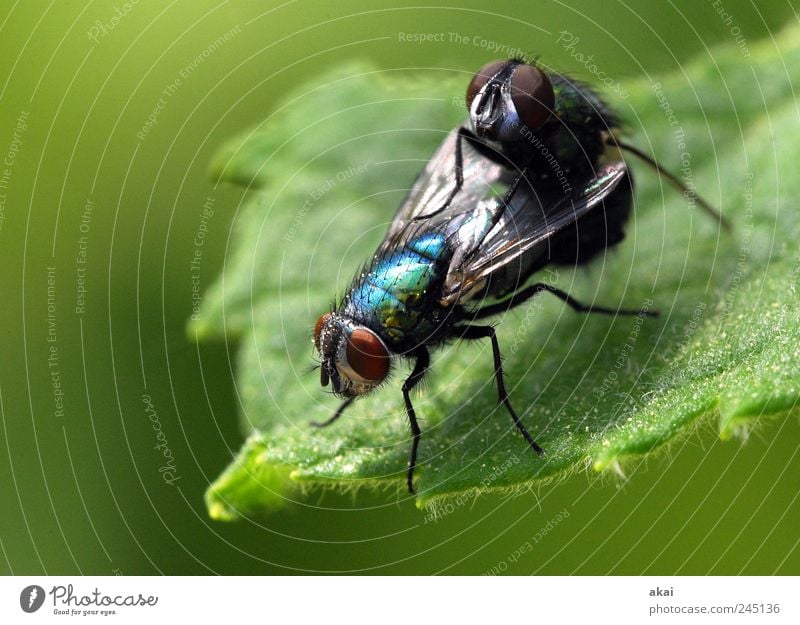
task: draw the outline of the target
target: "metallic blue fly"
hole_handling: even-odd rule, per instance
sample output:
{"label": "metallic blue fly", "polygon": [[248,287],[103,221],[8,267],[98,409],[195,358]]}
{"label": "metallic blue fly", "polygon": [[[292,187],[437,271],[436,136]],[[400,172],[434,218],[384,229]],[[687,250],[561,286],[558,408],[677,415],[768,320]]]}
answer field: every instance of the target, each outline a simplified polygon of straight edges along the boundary
{"label": "metallic blue fly", "polygon": [[[488,63],[473,78],[467,89],[468,126],[453,129],[432,157],[398,211],[383,242],[336,309],[319,317],[314,330],[314,343],[321,358],[321,383],[344,400],[331,419],[314,425],[324,426],[334,422],[355,399],[368,393],[384,382],[396,359],[411,359],[414,367],[401,388],[413,438],[407,473],[408,490],[413,493],[413,478],[421,432],[409,394],[429,369],[429,351],[452,339],[491,340],[498,395],[520,433],[537,454],[543,453],[512,407],[504,385],[500,350],[493,326],[475,322],[506,311],[547,290],[578,311],[637,315],[641,311],[617,310],[584,305],[565,293],[543,282],[525,286],[530,276],[548,264],[572,265],[584,263],[622,240],[632,204],[632,178],[620,154],[620,147],[643,159],[679,188],[680,182],[635,148],[616,139],[617,117],[589,87],[517,60]],[[683,188],[702,207],[716,215],[709,205]]]}

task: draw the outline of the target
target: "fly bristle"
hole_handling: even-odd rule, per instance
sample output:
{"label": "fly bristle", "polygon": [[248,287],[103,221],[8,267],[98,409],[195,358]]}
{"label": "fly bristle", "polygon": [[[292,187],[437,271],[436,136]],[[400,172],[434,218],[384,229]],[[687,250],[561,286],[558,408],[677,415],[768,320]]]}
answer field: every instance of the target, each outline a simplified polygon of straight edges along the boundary
{"label": "fly bristle", "polygon": [[318,364],[312,365],[311,365],[305,368],[304,372],[303,370],[303,375],[307,376],[308,375],[313,373],[321,368],[321,363]]}

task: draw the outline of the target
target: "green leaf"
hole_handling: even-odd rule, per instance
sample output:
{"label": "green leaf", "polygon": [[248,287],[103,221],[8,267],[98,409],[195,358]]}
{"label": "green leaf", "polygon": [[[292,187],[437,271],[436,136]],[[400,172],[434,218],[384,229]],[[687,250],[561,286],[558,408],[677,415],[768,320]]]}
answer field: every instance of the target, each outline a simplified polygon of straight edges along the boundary
{"label": "green leaf", "polygon": [[[625,85],[631,97],[613,102],[631,129],[631,141],[652,154],[720,208],[735,226],[729,235],[646,168],[635,162],[636,206],[625,243],[586,268],[543,272],[541,278],[585,301],[608,306],[659,309],[659,318],[580,315],[545,295],[497,320],[511,400],[547,455],[540,459],[527,448],[504,409],[497,407],[489,345],[455,344],[436,352],[430,378],[414,400],[424,428],[416,480],[418,506],[435,506],[449,497],[495,489],[514,491],[577,470],[615,470],[711,423],[723,438],[748,431],[762,418],[793,410],[800,394],[800,328],[797,302],[800,177],[800,129],[792,82],[800,72],[800,29],[752,47],[747,58],[735,44],[715,51],[675,74]],[[213,167],[218,178],[259,188],[237,220],[236,246],[220,282],[205,296],[201,317],[189,326],[198,337],[234,335],[241,339],[237,376],[244,427],[250,435],[240,455],[206,494],[211,515],[227,519],[268,510],[291,497],[298,486],[389,487],[402,494],[410,440],[400,389],[405,370],[390,384],[355,404],[337,424],[320,431],[307,424],[330,416],[337,403],[307,370],[313,362],[309,328],[374,250],[402,197],[437,144],[464,114],[461,98],[468,75],[448,76],[440,72],[382,72],[357,64],[298,89],[262,126],[227,145]]]}

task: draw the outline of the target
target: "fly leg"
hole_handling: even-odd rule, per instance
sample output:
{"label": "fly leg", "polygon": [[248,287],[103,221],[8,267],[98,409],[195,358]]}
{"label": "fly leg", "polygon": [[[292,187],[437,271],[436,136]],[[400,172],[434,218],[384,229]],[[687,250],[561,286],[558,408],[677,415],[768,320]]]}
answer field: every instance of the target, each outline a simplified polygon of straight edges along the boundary
{"label": "fly leg", "polygon": [[419,426],[413,406],[410,399],[410,392],[426,373],[430,363],[430,358],[428,350],[424,347],[420,347],[411,354],[416,357],[415,365],[411,373],[402,386],[402,390],[407,414],[413,439],[411,452],[408,463],[407,476],[407,484],[409,493],[414,494],[413,479],[414,471],[416,467],[417,453],[421,435],[421,430]]}
{"label": "fly leg", "polygon": [[528,168],[525,167],[520,170],[519,176],[516,177],[507,190],[502,200],[497,202],[497,206],[490,223],[485,229],[482,238],[474,246],[470,253],[464,256],[466,260],[473,256],[480,250],[484,240],[499,222],[514,196],[523,180],[527,181]]}
{"label": "fly leg", "polygon": [[620,141],[611,135],[606,141],[607,144],[629,152],[646,163],[654,169],[657,174],[667,180],[672,186],[686,197],[692,200],[698,205],[709,215],[718,221],[728,232],[732,232],[732,225],[718,210],[689,187],[674,174],[668,171],[653,158],[634,146]]}
{"label": "fly leg", "polygon": [[502,364],[502,358],[496,336],[495,329],[491,326],[463,326],[454,328],[454,336],[469,340],[475,340],[486,338],[491,338],[494,362],[495,376],[498,392],[499,401],[504,405],[511,416],[516,427],[537,455],[541,455],[545,452],[536,442],[527,430],[516,413],[511,404],[504,384]]}
{"label": "fly leg", "polygon": [[322,422],[313,421],[309,424],[318,428],[326,427],[330,425],[336,421],[348,407],[352,404],[356,397],[350,397],[340,404],[340,405],[332,417]]}
{"label": "fly leg", "polygon": [[[468,129],[461,126],[458,130],[455,144],[454,157],[455,162],[454,171],[456,180],[453,188],[442,206],[433,212],[420,216],[414,217],[413,220],[417,221],[431,218],[445,211],[450,205],[457,194],[461,190],[464,181],[463,176],[463,149],[462,144],[464,140],[472,140],[480,143]],[[507,191],[493,219],[492,227],[498,222],[518,187],[522,179],[525,179],[527,174],[527,168],[523,168]]]}
{"label": "fly leg", "polygon": [[456,180],[455,185],[449,194],[443,205],[433,212],[420,216],[415,217],[414,220],[428,219],[442,212],[448,208],[457,194],[461,189],[463,185],[463,154],[462,141],[471,134],[465,127],[459,127],[455,144],[454,158],[455,162],[454,171]]}
{"label": "fly leg", "polygon": [[659,315],[658,311],[650,310],[617,309],[583,304],[565,292],[545,283],[536,283],[514,294],[505,301],[480,308],[474,315],[473,319],[479,319],[501,313],[519,305],[541,292],[549,292],[563,301],[577,312],[616,315],[643,315],[655,317]]}
{"label": "fly leg", "polygon": [[[498,223],[506,209],[510,204],[519,187],[523,180],[529,183],[527,179],[528,171],[528,167],[523,167],[519,172],[519,174],[507,190],[494,215],[490,226],[486,230],[486,235],[491,232],[495,225]],[[477,245],[475,249],[479,249],[481,245]]]}

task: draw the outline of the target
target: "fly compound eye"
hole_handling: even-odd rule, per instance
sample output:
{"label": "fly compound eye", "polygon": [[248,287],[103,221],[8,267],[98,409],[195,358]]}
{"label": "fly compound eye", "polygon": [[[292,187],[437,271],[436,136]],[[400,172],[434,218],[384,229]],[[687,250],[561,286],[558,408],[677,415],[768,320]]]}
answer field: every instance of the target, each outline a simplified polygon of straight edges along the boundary
{"label": "fly compound eye", "polygon": [[316,348],[319,353],[323,352],[322,351],[320,341],[321,333],[323,328],[331,316],[331,313],[325,313],[317,319],[314,329],[313,340]]}
{"label": "fly compound eye", "polygon": [[542,126],[551,115],[555,102],[555,96],[551,82],[543,71],[533,66],[522,64],[516,67],[511,78],[511,98],[520,119],[524,125],[531,129],[536,129]]}
{"label": "fly compound eye", "polygon": [[362,378],[371,382],[381,382],[389,372],[390,361],[387,349],[383,343],[374,332],[365,328],[355,328],[349,336],[347,342],[347,358],[350,368]]}
{"label": "fly compound eye", "polygon": [[480,91],[487,83],[490,79],[497,75],[505,66],[509,62],[504,60],[500,60],[491,62],[483,66],[475,75],[468,86],[466,94],[467,108],[470,109],[473,101]]}

